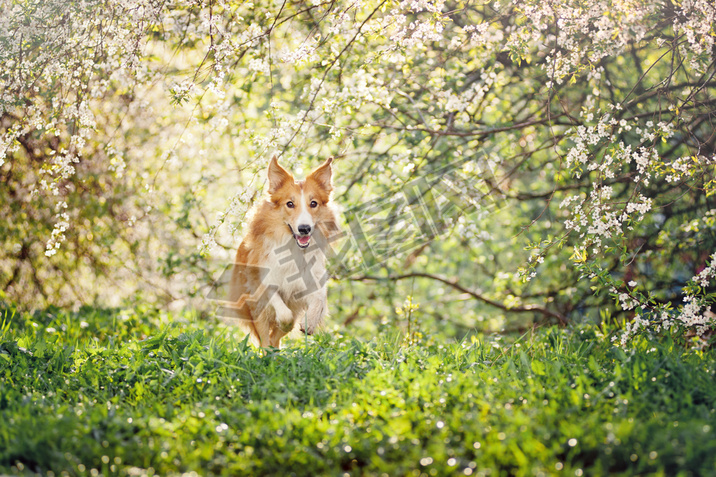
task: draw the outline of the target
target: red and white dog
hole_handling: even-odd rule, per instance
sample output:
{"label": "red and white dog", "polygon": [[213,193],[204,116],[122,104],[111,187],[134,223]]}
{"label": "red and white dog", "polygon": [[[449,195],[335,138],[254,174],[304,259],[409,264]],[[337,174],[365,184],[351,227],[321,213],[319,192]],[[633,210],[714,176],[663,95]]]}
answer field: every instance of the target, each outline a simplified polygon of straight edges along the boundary
{"label": "red and white dog", "polygon": [[303,180],[297,180],[280,165],[275,156],[268,166],[268,197],[254,207],[249,220],[248,231],[238,249],[230,283],[229,299],[236,318],[246,327],[258,345],[280,347],[280,341],[299,321],[302,331],[312,334],[322,322],[327,310],[326,271],[326,255],[329,244],[339,231],[335,211],[331,205],[332,181],[331,157]]}

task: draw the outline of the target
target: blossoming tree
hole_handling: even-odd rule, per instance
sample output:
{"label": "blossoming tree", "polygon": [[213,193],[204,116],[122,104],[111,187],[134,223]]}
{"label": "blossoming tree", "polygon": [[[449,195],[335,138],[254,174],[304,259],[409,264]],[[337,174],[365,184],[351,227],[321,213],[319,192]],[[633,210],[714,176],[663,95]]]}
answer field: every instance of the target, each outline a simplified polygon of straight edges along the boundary
{"label": "blossoming tree", "polygon": [[[48,1],[6,2],[0,9],[0,206],[3,212],[0,280],[6,298],[32,305],[113,302],[138,294],[172,303],[205,293],[205,288],[237,243],[245,212],[260,195],[266,161],[276,152],[299,173],[330,155],[337,157],[336,197],[353,220],[383,221],[395,236],[380,235],[383,253],[368,253],[355,242],[337,254],[333,302],[347,322],[389,314],[407,293],[438,306],[420,308],[453,327],[472,327],[486,319],[491,327],[501,327],[614,315],[626,320],[622,341],[643,330],[681,329],[704,336],[714,329],[711,311],[716,206],[713,202],[716,8],[711,1],[515,1],[511,2],[383,1],[350,2],[89,0],[78,2]],[[433,196],[432,213],[416,214],[413,206],[379,202],[421,179],[451,171],[440,190],[417,189]],[[446,216],[426,234],[445,204],[458,202],[463,213]]]}

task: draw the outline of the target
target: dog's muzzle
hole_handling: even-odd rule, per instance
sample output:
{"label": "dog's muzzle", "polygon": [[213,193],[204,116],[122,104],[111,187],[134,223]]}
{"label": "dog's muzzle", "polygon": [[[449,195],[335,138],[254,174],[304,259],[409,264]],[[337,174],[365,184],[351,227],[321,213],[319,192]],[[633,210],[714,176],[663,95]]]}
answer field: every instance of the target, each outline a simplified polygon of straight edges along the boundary
{"label": "dog's muzzle", "polygon": [[312,227],[308,225],[298,225],[298,234],[294,231],[290,224],[288,225],[297,243],[300,248],[307,248],[310,244]]}

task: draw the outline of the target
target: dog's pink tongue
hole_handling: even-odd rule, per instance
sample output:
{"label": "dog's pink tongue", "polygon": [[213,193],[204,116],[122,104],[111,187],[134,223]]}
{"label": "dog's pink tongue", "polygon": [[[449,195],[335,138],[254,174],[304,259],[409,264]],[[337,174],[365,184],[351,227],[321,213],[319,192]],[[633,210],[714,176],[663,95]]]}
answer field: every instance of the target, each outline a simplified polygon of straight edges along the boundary
{"label": "dog's pink tongue", "polygon": [[310,240],[310,236],[299,236],[301,237],[297,237],[299,244],[304,245],[308,244],[308,243]]}

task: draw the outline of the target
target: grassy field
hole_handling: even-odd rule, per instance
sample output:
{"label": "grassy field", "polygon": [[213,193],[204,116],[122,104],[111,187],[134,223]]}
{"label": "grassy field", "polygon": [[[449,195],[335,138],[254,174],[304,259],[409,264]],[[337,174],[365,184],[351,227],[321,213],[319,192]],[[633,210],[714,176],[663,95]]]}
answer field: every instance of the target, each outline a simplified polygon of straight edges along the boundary
{"label": "grassy field", "polygon": [[392,331],[368,340],[330,334],[290,342],[287,349],[261,354],[220,325],[199,321],[190,315],[170,317],[150,311],[113,311],[89,309],[76,313],[50,311],[29,315],[5,309],[0,318],[0,474],[85,475],[169,475],[193,472],[200,475],[564,475],[712,475],[716,466],[716,353],[687,350],[672,343],[639,341],[627,351],[615,348],[593,328],[545,329],[535,334],[512,338],[477,337],[462,343],[444,343],[428,336],[422,343],[406,345],[402,336]]}

